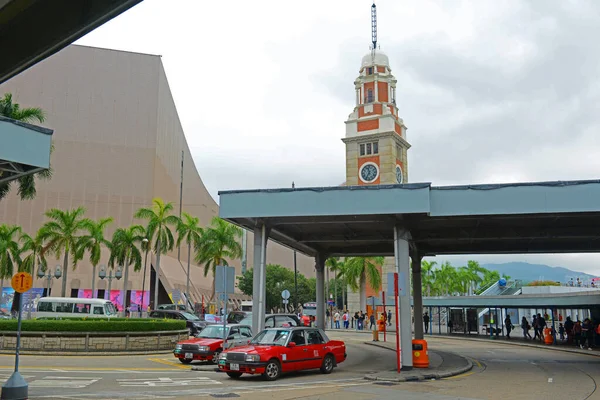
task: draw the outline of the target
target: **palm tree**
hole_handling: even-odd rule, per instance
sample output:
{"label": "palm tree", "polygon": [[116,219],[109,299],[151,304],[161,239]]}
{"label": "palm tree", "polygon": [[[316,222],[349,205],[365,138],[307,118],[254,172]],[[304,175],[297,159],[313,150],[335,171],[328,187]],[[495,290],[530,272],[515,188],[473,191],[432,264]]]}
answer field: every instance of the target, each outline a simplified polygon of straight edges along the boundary
{"label": "palm tree", "polygon": [[[29,123],[37,121],[41,123],[45,121],[45,114],[43,110],[39,108],[21,108],[19,104],[13,102],[11,93],[6,93],[3,98],[0,98],[0,115],[11,119]],[[53,173],[49,169],[32,175],[27,175],[17,179],[19,185],[18,194],[22,200],[29,200],[34,198],[36,194],[35,177],[45,179],[49,179]],[[0,201],[6,196],[10,190],[11,182],[0,183]]]}
{"label": "palm tree", "polygon": [[381,275],[378,268],[382,266],[384,262],[384,257],[350,257],[345,259],[344,262],[348,271],[346,272],[349,285],[353,290],[359,290],[360,302],[360,310],[366,310],[366,289],[367,283],[373,289],[378,289],[381,284]]}
{"label": "palm tree", "polygon": [[199,218],[193,217],[187,213],[183,212],[182,217],[178,224],[177,229],[178,237],[177,244],[178,248],[183,240],[188,244],[187,270],[186,293],[186,302],[190,303],[190,278],[191,252],[192,244],[196,247],[201,247],[202,238],[204,234],[204,230],[199,225]]}
{"label": "palm tree", "polygon": [[197,254],[195,260],[200,264],[204,264],[204,276],[211,272],[213,277],[211,301],[214,299],[215,291],[215,276],[216,266],[229,266],[228,259],[232,260],[241,258],[242,252],[242,246],[238,241],[242,236],[242,230],[235,226],[218,217],[214,217],[209,227],[205,229],[200,246],[196,247]]}
{"label": "palm tree", "polygon": [[[344,261],[339,258],[341,257],[330,257],[325,261],[325,265],[328,270],[334,272],[334,280],[336,283],[334,286],[334,295],[336,306],[338,308],[337,299],[338,301],[337,292],[337,279],[343,277],[345,273],[345,265]],[[344,293],[342,292],[342,299],[344,299]],[[343,285],[342,286],[342,290],[343,292]]]}
{"label": "palm tree", "polygon": [[15,272],[15,266],[18,268],[22,265],[21,252],[18,241],[18,236],[22,230],[19,226],[2,224],[0,227],[0,299],[2,299],[4,282],[5,279],[10,279]]}
{"label": "palm tree", "polygon": [[435,267],[438,263],[435,261],[428,262],[430,261],[423,260],[421,264],[422,276],[422,287],[426,289],[425,292],[428,297],[432,295],[432,291],[434,287],[435,283],[435,276],[434,278],[435,271]]}
{"label": "palm tree", "polygon": [[20,240],[22,243],[21,253],[28,252],[30,253],[22,259],[22,270],[34,275],[38,266],[43,271],[45,271],[47,267],[47,261],[44,254],[44,241],[39,232],[35,236],[31,236],[25,233],[21,235]]}
{"label": "palm tree", "polygon": [[[85,227],[88,233],[80,238],[78,247],[81,252],[89,251],[90,255],[89,260],[93,267],[92,280],[92,297],[94,297],[96,274],[96,268],[101,258],[101,251],[103,246],[109,249],[111,248],[111,244],[104,236],[104,231],[109,224],[113,222],[113,218],[110,217],[106,218],[102,218],[97,221],[90,220],[88,224]],[[79,257],[83,258],[83,254],[79,254]]]}
{"label": "palm tree", "polygon": [[138,244],[141,246],[143,240],[146,236],[146,231],[144,227],[140,225],[134,225],[128,228],[118,228],[113,235],[111,246],[112,249],[109,261],[109,267],[114,268],[115,262],[119,265],[124,266],[124,273],[123,294],[122,298],[123,302],[123,316],[127,315],[128,274],[130,265],[134,264],[134,271],[137,272],[141,270],[142,262],[142,256]]}
{"label": "palm tree", "polygon": [[146,232],[148,238],[154,238],[154,251],[156,255],[156,266],[155,270],[156,274],[154,293],[154,307],[158,306],[158,296],[160,276],[160,260],[161,254],[165,254],[174,248],[174,240],[173,235],[169,226],[177,226],[179,219],[177,216],[169,214],[173,211],[173,202],[165,203],[161,198],[154,198],[152,204],[152,208],[142,208],[137,211],[134,216],[138,218],[147,220],[147,225]]}
{"label": "palm tree", "polygon": [[80,249],[80,233],[85,230],[91,221],[83,216],[86,210],[82,206],[72,210],[65,211],[53,208],[44,214],[51,219],[43,225],[39,232],[40,239],[45,241],[45,245],[41,254],[45,256],[46,252],[56,255],[58,260],[64,252],[61,296],[66,298],[66,288],[68,273],[69,255],[72,256],[73,269],[75,269],[78,261],[82,258],[82,253]]}

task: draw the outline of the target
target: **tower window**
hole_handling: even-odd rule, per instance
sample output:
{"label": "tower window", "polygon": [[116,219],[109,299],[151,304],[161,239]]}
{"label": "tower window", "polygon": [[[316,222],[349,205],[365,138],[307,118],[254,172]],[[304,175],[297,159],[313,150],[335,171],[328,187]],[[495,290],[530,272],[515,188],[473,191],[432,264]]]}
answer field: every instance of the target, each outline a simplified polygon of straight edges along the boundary
{"label": "tower window", "polygon": [[373,67],[368,67],[367,70],[367,75],[372,75],[373,73]]}
{"label": "tower window", "polygon": [[373,90],[371,89],[367,89],[367,94],[366,99],[365,99],[367,103],[370,103],[374,101]]}
{"label": "tower window", "polygon": [[359,155],[362,156],[366,156],[375,155],[379,154],[378,147],[378,141],[373,142],[361,143],[359,146]]}

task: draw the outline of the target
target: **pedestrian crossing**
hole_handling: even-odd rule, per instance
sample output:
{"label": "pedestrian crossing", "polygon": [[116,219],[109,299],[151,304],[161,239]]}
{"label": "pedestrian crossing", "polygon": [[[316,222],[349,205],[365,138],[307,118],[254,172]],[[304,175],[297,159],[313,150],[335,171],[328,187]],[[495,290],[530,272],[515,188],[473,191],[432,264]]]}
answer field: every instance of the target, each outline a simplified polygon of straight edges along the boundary
{"label": "pedestrian crossing", "polygon": [[116,380],[119,386],[126,387],[171,387],[194,386],[223,385],[221,382],[205,377],[177,378],[160,377],[150,379],[146,378],[126,379],[118,379]]}
{"label": "pedestrian crossing", "polygon": [[30,388],[54,388],[77,389],[85,388],[102,379],[103,378],[79,377],[71,377],[51,376],[47,376],[40,379],[36,379],[28,383]]}

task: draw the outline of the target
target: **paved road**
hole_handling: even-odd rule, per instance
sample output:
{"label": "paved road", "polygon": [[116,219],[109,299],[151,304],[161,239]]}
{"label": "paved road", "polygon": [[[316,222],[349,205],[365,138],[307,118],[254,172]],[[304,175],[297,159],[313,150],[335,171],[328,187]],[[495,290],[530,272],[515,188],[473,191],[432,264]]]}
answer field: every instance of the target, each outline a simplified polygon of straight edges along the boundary
{"label": "paved road", "polygon": [[[395,355],[391,351],[362,344],[370,338],[363,333],[330,333],[330,335],[347,341],[349,358],[333,374],[325,376],[316,371],[286,376],[274,383],[264,381],[257,377],[248,377],[234,382],[222,373],[192,371],[167,355],[116,357],[46,357],[22,356],[22,372],[30,383],[30,399],[178,399],[210,398],[228,394],[247,399],[275,398],[279,400],[296,399],[346,400],[399,398],[408,400],[427,399],[437,400],[484,399],[552,399],[587,400],[600,399],[600,389],[596,389],[596,380],[600,380],[600,358],[590,356],[495,343],[475,342],[436,338],[429,338],[430,348],[457,352],[471,358],[476,366],[473,370],[460,376],[437,381],[409,382],[392,385],[384,385],[362,380],[364,374],[373,372],[385,365],[388,370],[393,368]],[[0,355],[0,379],[6,379],[12,371],[13,357]]]}
{"label": "paved road", "polygon": [[[384,349],[375,349],[362,343],[361,338],[348,341],[348,360],[337,367],[333,374],[325,376],[316,371],[305,372],[287,376],[276,383],[266,382],[259,377],[247,376],[238,381],[232,381],[224,374],[211,371],[191,371],[189,366],[184,366],[172,356],[163,354],[151,356],[58,357],[48,356],[21,356],[21,373],[30,384],[29,393],[31,399],[107,399],[192,398],[214,394],[261,392],[275,390],[282,391],[300,389],[317,385],[328,387],[346,386],[357,383],[363,384],[363,375],[376,371],[378,364],[393,365],[394,353]],[[0,359],[0,380],[5,381],[12,373],[14,357],[2,355]]]}

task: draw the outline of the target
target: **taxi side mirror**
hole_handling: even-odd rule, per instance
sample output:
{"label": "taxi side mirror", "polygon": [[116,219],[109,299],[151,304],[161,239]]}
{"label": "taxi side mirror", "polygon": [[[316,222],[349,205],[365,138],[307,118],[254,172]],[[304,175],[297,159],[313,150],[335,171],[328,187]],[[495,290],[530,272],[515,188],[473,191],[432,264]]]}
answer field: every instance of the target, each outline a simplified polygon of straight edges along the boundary
{"label": "taxi side mirror", "polygon": [[296,343],[294,342],[290,342],[287,347],[290,348],[294,348],[296,347]]}

